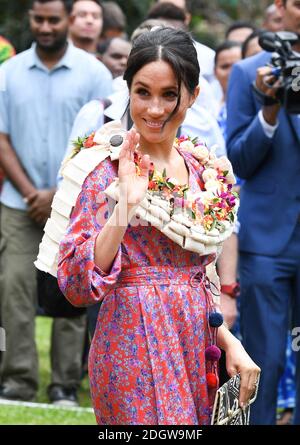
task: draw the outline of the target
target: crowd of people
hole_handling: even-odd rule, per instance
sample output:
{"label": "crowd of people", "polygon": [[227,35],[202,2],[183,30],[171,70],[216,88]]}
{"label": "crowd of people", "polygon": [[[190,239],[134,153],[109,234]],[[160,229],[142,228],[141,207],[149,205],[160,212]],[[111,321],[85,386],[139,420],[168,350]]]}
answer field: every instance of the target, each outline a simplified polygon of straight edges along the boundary
{"label": "crowd of people", "polygon": [[[33,0],[28,14],[34,44],[17,55],[11,43],[0,36],[0,60],[4,86],[0,92],[0,151],[1,203],[0,244],[0,325],[6,332],[6,351],[0,354],[0,399],[33,401],[37,394],[39,374],[35,337],[35,317],[38,311],[36,269],[34,265],[55,194],[61,183],[60,164],[74,149],[74,141],[96,131],[108,122],[119,120],[126,131],[134,126],[139,133],[143,168],[148,172],[148,154],[162,172],[165,167],[185,183],[192,182],[193,162],[172,150],[174,136],[187,135],[215,148],[217,157],[226,156],[231,161],[236,179],[234,190],[240,195],[240,209],[233,233],[225,242],[217,263],[221,296],[220,304],[228,331],[219,330],[218,343],[226,352],[224,363],[220,362],[221,383],[237,372],[242,374],[242,403],[246,403],[259,369],[261,373],[258,397],[251,409],[251,424],[300,423],[300,358],[292,349],[290,330],[300,324],[300,251],[298,174],[300,150],[300,115],[289,115],[275,98],[276,90],[264,81],[274,81],[268,64],[271,54],[262,50],[258,40],[264,30],[275,32],[286,30],[300,34],[300,2],[293,0],[277,0],[267,8],[260,28],[248,22],[235,22],[227,30],[223,40],[214,50],[190,37],[188,32],[192,16],[187,0],[157,0],[132,35],[127,36],[127,18],[116,3],[93,0]],[[98,423],[209,424],[208,394],[203,383],[205,371],[199,360],[194,361],[195,349],[182,337],[174,344],[183,326],[190,338],[202,338],[201,351],[203,361],[206,338],[202,326],[189,331],[196,299],[194,291],[184,292],[179,282],[163,290],[153,266],[162,268],[175,262],[182,281],[195,270],[196,255],[162,241],[158,231],[135,234],[135,230],[99,226],[92,223],[93,193],[102,192],[116,176],[127,182],[125,170],[132,168],[131,157],[139,137],[131,130],[119,161],[119,170],[105,160],[89,177],[72,215],[71,223],[61,248],[58,274],[61,290],[73,304],[87,306],[86,312],[77,316],[54,318],[51,337],[51,381],[48,388],[49,402],[58,405],[78,406],[77,393],[87,361],[87,352],[92,341],[89,366],[92,398]],[[140,277],[139,298],[121,284],[119,293],[113,290],[129,264],[152,272],[155,291],[149,292],[145,278]],[[149,115],[155,124],[169,109],[169,116],[155,139],[150,130],[144,127],[142,99],[161,96],[167,105],[155,104]],[[168,308],[177,300],[186,308],[186,319],[171,329],[182,315],[180,305],[154,321],[146,303],[150,297],[158,314],[162,299]],[[146,183],[134,178],[130,186],[140,201]],[[263,95],[274,99],[271,105],[260,104],[252,87],[253,82]],[[138,334],[127,344],[134,317]],[[171,83],[183,85],[180,95],[170,88]],[[121,330],[118,318],[132,320]],[[199,313],[206,297],[200,290]],[[131,301],[141,308],[142,313],[136,314]],[[127,371],[131,356],[135,371]],[[155,372],[151,378],[147,355]],[[181,72],[179,77],[173,57],[177,59]],[[168,341],[173,344],[173,355],[169,355]],[[276,418],[277,407],[282,408],[281,418]],[[94,232],[101,233],[91,245]],[[164,82],[169,96],[161,92]],[[110,292],[114,292],[114,298],[103,297]],[[85,236],[91,238],[87,244],[81,240]],[[206,263],[203,256],[199,268]],[[164,154],[157,149],[164,145]],[[300,52],[299,43],[293,49]]]}

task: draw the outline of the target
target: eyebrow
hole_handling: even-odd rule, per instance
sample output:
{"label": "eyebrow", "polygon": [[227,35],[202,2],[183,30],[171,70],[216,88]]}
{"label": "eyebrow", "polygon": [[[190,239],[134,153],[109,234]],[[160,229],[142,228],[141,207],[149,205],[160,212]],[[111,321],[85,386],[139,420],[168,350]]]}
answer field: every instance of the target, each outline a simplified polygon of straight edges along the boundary
{"label": "eyebrow", "polygon": [[60,15],[56,15],[46,16],[41,15],[37,13],[33,12],[32,15],[32,17],[45,20],[54,19],[60,19],[61,17]]}
{"label": "eyebrow", "polygon": [[[170,90],[172,89],[177,90],[178,88],[178,86],[170,85],[172,86],[163,87],[162,90]],[[136,82],[135,86],[141,85],[142,86],[148,88],[150,88],[149,85],[146,84],[140,81]]]}

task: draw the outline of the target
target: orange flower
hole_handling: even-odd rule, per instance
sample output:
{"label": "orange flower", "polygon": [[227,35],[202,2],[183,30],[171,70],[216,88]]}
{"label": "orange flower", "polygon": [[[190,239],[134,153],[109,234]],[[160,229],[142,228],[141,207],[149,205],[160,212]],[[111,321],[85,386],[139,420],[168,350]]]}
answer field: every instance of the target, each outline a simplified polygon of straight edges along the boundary
{"label": "orange flower", "polygon": [[202,223],[204,227],[206,230],[210,230],[213,224],[214,220],[212,216],[211,215],[207,215],[203,217]]}
{"label": "orange flower", "polygon": [[88,136],[86,140],[85,140],[83,144],[84,148],[90,148],[96,145],[97,145],[94,141],[95,132],[93,132],[89,137]]}
{"label": "orange flower", "polygon": [[220,210],[222,211],[216,212],[216,218],[220,221],[225,220],[227,215],[227,211],[224,209]]}
{"label": "orange flower", "polygon": [[149,181],[148,189],[149,188],[151,190],[155,190],[157,185],[156,182],[152,180],[153,181]]}

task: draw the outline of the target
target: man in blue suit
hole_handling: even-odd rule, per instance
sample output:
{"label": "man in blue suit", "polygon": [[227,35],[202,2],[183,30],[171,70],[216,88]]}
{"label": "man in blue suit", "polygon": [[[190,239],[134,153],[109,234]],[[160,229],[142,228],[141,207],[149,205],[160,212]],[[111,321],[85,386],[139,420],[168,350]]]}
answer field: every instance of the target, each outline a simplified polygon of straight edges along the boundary
{"label": "man in blue suit", "polygon": [[[252,86],[253,80],[261,92],[268,96],[275,96],[275,90],[267,87],[265,81],[271,81],[270,68],[266,66],[271,57],[270,53],[263,52],[234,65],[230,81],[228,95],[228,138],[227,142],[228,156],[232,163],[235,173],[246,181],[242,189],[239,217],[241,227],[239,237],[240,247],[241,317],[243,340],[246,350],[262,370],[259,395],[252,409],[251,424],[275,424],[276,418],[277,386],[285,364],[286,338],[291,314],[293,327],[300,327],[300,116],[288,114],[279,104],[264,106],[256,99]],[[275,0],[275,4],[282,14],[285,30],[300,33],[300,0]],[[293,423],[300,424],[300,352],[297,352],[297,400]],[[300,53],[300,40],[293,50]]]}

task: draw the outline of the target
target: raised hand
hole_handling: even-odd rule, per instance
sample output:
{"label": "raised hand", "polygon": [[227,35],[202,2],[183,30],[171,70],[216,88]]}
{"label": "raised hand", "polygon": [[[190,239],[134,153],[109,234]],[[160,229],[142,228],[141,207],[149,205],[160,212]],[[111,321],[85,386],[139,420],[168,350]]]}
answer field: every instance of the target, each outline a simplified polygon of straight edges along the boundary
{"label": "raised hand", "polygon": [[139,165],[140,169],[140,175],[137,174],[134,159],[134,152],[139,142],[139,135],[133,127],[128,133],[119,156],[119,166],[118,173],[120,189],[119,201],[124,204],[129,208],[136,206],[143,200],[147,191],[149,179],[149,175],[150,159],[149,155],[142,155],[141,162]]}

